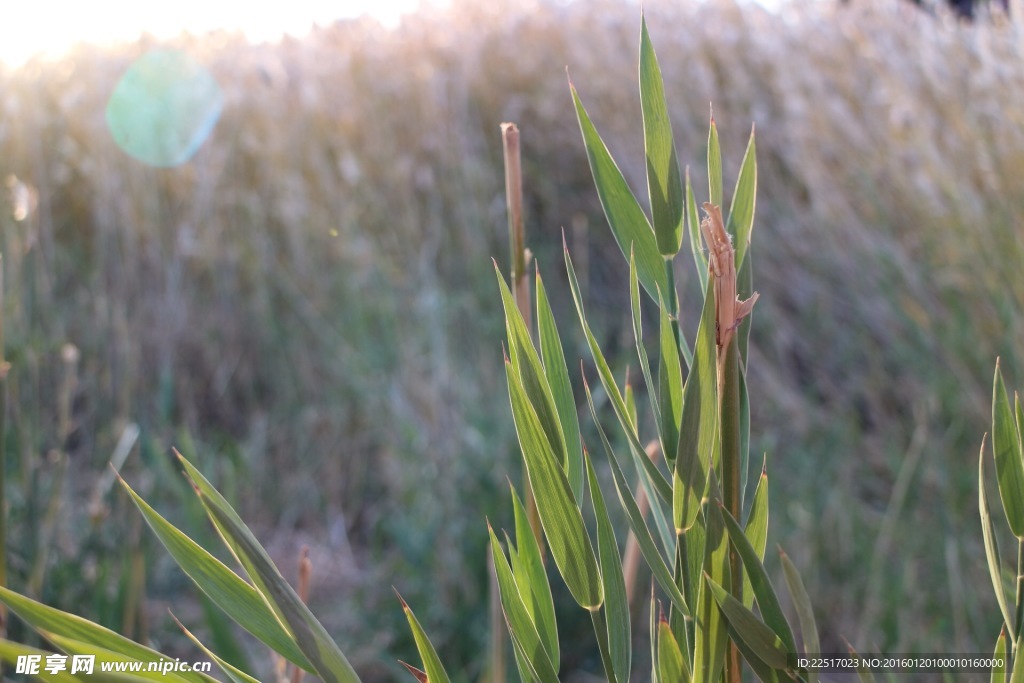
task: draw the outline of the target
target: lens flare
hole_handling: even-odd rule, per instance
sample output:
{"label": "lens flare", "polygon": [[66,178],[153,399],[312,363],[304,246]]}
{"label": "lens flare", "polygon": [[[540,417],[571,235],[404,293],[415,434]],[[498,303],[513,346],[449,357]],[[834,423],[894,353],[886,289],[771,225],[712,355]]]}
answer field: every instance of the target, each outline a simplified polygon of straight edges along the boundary
{"label": "lens flare", "polygon": [[220,87],[208,70],[186,54],[178,50],[158,49],[147,53],[135,61],[125,73],[111,95],[106,108],[107,125],[115,142],[125,153],[142,162],[155,167],[173,167],[188,161],[208,137],[221,114],[223,97]]}

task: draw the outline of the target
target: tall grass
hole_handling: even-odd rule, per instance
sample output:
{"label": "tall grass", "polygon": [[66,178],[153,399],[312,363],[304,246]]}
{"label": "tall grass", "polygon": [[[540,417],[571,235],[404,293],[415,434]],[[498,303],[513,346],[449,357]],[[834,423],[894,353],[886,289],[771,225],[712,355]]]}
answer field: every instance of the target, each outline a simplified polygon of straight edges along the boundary
{"label": "tall grass", "polygon": [[[342,24],[278,46],[251,46],[228,34],[178,40],[213,71],[225,93],[223,118],[192,164],[174,170],[147,170],[120,154],[103,128],[102,110],[116,80],[145,43],[107,52],[80,46],[65,61],[0,72],[0,178],[16,177],[2,215],[9,402],[9,484],[26,497],[12,499],[12,580],[27,576],[31,525],[55,472],[44,454],[67,446],[70,508],[83,499],[130,421],[143,427],[136,467],[144,483],[172,499],[165,449],[191,438],[194,459],[271,537],[270,550],[287,559],[309,541],[314,568],[312,594],[356,596],[367,615],[329,614],[331,629],[352,633],[374,619],[383,634],[352,659],[370,662],[394,632],[384,576],[427,575],[423,614],[450,662],[480,660],[485,582],[478,560],[486,540],[477,515],[502,490],[512,444],[502,378],[492,353],[501,334],[488,257],[506,250],[499,121],[520,124],[530,245],[542,266],[559,261],[559,226],[599,225],[600,216],[565,86],[563,65],[586,87],[588,108],[634,187],[644,178],[640,117],[633,90],[636,8],[600,0],[573,4],[458,3],[450,11],[418,16],[392,33],[365,22]],[[680,159],[703,159],[709,101],[714,100],[725,158],[739,158],[748,121],[757,120],[760,170],[759,245],[754,266],[762,298],[750,348],[752,411],[753,452],[770,451],[784,470],[807,474],[777,483],[777,523],[818,607],[825,650],[839,650],[841,636],[870,635],[884,650],[988,649],[986,581],[974,539],[974,443],[988,416],[988,371],[997,353],[1011,385],[1024,373],[1012,344],[1024,333],[1020,177],[1024,169],[1022,29],[996,17],[965,24],[925,15],[904,3],[809,3],[773,14],[754,4],[645,2],[662,64]],[[607,351],[631,346],[629,322],[596,313],[624,309],[626,269],[604,229],[575,229],[589,245],[588,299]],[[111,540],[97,531],[89,551],[76,544],[89,522],[65,513],[46,591],[69,603],[85,601],[77,576],[112,582],[121,572],[96,559]],[[56,444],[61,347],[68,342],[82,350],[69,444]],[[919,586],[980,588],[958,611]],[[176,591],[167,565],[150,568],[149,591],[164,598]],[[684,315],[695,316],[699,301],[683,300]]]}

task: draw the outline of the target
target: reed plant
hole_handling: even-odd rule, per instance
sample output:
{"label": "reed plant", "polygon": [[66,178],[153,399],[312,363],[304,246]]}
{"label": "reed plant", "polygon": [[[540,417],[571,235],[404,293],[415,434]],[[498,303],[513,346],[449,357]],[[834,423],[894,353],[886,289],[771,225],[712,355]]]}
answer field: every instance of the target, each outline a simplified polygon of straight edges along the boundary
{"label": "reed plant", "polygon": [[[613,423],[601,417],[587,379],[582,385],[628,526],[653,577],[649,617],[652,677],[659,681],[741,682],[743,660],[763,681],[814,680],[814,673],[798,666],[794,634],[763,563],[768,531],[768,480],[765,462],[747,504],[750,414],[746,372],[750,318],[759,295],[752,290],[751,242],[757,181],[754,134],[750,138],[726,215],[718,131],[712,118],[708,146],[708,194],[699,220],[696,194],[677,157],[660,68],[644,22],[640,42],[640,90],[651,214],[645,213],[597,131],[574,87],[570,87],[598,195],[612,232],[629,263],[630,309],[636,350],[663,459],[654,464],[642,444],[638,406],[630,386],[621,389],[588,322],[583,297],[567,246],[564,253],[570,288],[604,396],[616,415]],[[505,547],[488,523],[491,557],[517,667],[524,681],[558,682],[559,632],[541,541],[574,601],[590,615],[606,680],[628,682],[633,668],[631,617],[619,545],[597,469],[581,439],[577,405],[556,320],[538,270],[536,282],[536,342],[513,292],[497,272],[507,331],[505,365],[510,403],[525,467],[524,487],[535,504],[537,529],[513,485],[515,543],[507,534]],[[164,518],[124,481],[123,485],[157,537],[199,589],[226,614],[297,669],[340,683],[360,680],[346,656],[279,571],[268,554],[229,503],[187,458],[177,456],[209,519],[248,581]],[[94,654],[120,661],[152,662],[162,655],[116,633],[0,587],[0,601],[36,629],[51,646],[67,654]],[[680,319],[674,261],[685,245],[697,268],[704,304],[691,344]],[[429,638],[406,602],[400,599],[424,667],[404,665],[418,680],[442,683],[449,678]],[[816,654],[818,638],[806,592],[784,553],[781,559],[801,624],[805,651]],[[657,309],[657,365],[651,364],[643,334],[641,288]],[[230,681],[257,680],[211,650],[184,629]],[[623,466],[627,463],[647,497],[648,518],[640,510]],[[0,655],[9,663],[30,651],[10,641],[1,642]],[[627,440],[629,457],[620,460],[607,431]],[[518,275],[524,268],[521,239],[514,242]],[[179,680],[207,680],[202,675],[181,675]],[[593,509],[594,523],[584,521],[586,507]]]}
{"label": "reed plant", "polygon": [[[279,560],[316,538],[312,556],[338,565],[313,590],[346,597],[324,622],[348,639],[368,628],[380,634],[349,653],[363,671],[386,648],[401,648],[386,580],[394,575],[448,660],[470,670],[485,640],[478,610],[486,577],[477,560],[488,533],[474,518],[480,508],[499,521],[503,471],[512,431],[505,403],[491,400],[506,381],[492,357],[502,317],[475,294],[493,285],[486,256],[502,250],[500,152],[490,141],[496,121],[515,119],[523,125],[527,208],[537,226],[570,225],[574,261],[590,324],[617,378],[633,345],[627,263],[599,215],[558,65],[569,63],[612,150],[624,149],[641,128],[627,83],[635,12],[620,2],[585,3],[465,4],[387,31],[366,23],[346,23],[279,46],[253,46],[226,34],[175,41],[209,65],[226,91],[224,122],[192,165],[173,171],[141,170],[118,155],[94,113],[143,43],[108,52],[81,46],[65,60],[0,70],[0,174],[12,198],[2,214],[7,287],[9,563],[12,585],[23,586],[37,554],[32,539],[53,481],[46,455],[57,446],[61,347],[71,341],[82,351],[66,511],[97,501],[103,525],[73,514],[62,516],[42,598],[120,629],[123,570],[131,564],[116,541],[132,534],[125,498],[96,495],[106,463],[131,424],[140,425],[136,454],[122,471],[137,489],[177,525],[196,530],[201,508],[172,477],[164,453],[173,442],[238,506]],[[843,635],[869,636],[893,652],[953,641],[962,652],[988,641],[984,618],[995,597],[971,589],[988,581],[962,512],[975,502],[974,470],[961,457],[986,419],[988,369],[995,354],[1010,375],[1020,368],[1013,344],[1022,331],[1019,223],[1024,203],[1011,182],[1021,171],[1019,27],[998,14],[969,25],[920,13],[906,3],[806,3],[796,12],[776,15],[752,3],[644,3],[652,24],[681,27],[658,41],[678,150],[697,177],[706,174],[707,102],[713,99],[726,156],[743,153],[746,121],[756,118],[761,172],[758,214],[773,236],[758,242],[759,317],[749,347],[749,387],[765,399],[751,406],[751,449],[798,476],[775,477],[773,532],[791,551],[816,601],[823,643],[836,650]],[[174,600],[179,576],[159,554],[146,567],[149,596]],[[702,305],[695,269],[678,269],[683,320],[696,320]],[[562,268],[544,272],[557,319],[574,312]],[[561,259],[561,241],[550,229],[530,238],[542,266]],[[640,187],[646,171],[642,156],[615,153],[624,177]],[[567,639],[585,631],[567,615],[561,621]],[[588,443],[600,443],[591,419],[581,421]],[[740,166],[723,169],[730,188]]]}

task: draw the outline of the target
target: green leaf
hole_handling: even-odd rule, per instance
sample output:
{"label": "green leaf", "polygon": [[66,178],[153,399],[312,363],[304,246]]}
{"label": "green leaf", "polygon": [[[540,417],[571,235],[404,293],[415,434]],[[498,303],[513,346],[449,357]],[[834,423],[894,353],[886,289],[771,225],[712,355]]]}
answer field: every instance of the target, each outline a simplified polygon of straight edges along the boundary
{"label": "green leaf", "polygon": [[788,662],[789,651],[779,636],[773,630],[758,619],[756,615],[706,574],[706,579],[714,597],[729,624],[750,651],[770,667],[777,669],[786,669]]}
{"label": "green leaf", "polygon": [[151,507],[122,479],[121,483],[155,534],[177,563],[199,589],[233,620],[270,648],[301,668],[312,671],[312,666],[298,647],[292,637],[263,599],[259,592],[197,543],[171,524]]}
{"label": "green leaf", "polygon": [[1002,571],[998,545],[998,541],[992,517],[985,484],[985,439],[983,438],[979,459],[979,472],[978,476],[979,488],[979,507],[985,552],[990,576],[999,606],[1004,619],[1005,628],[1012,630],[1012,622],[1001,576]]}
{"label": "green leaf", "polygon": [[718,444],[718,395],[716,361],[717,357],[714,288],[708,287],[694,349],[694,360],[684,387],[679,446],[675,464],[675,482],[673,504],[673,519],[677,532],[690,529],[697,517]]}
{"label": "green leaf", "polygon": [[675,458],[678,452],[679,432],[682,416],[683,394],[683,382],[679,351],[673,329],[672,319],[659,296],[660,358],[658,380],[658,393],[660,406],[659,417],[659,432],[661,437],[662,449],[670,467],[674,467]]}
{"label": "green leaf", "polygon": [[188,629],[184,627],[178,619],[172,616],[179,627],[203,652],[228,678],[231,683],[260,683],[260,681],[252,677],[223,659],[209,649],[192,633]]}
{"label": "green leaf", "polygon": [[195,467],[179,454],[179,459],[197,491],[209,517],[231,551],[242,565],[264,599],[290,633],[317,675],[326,683],[356,683],[360,680],[341,650],[283,577],[255,537],[224,498]]}
{"label": "green leaf", "polygon": [[[798,571],[786,554],[780,548],[779,552],[786,580],[793,603],[796,609],[804,648],[805,656],[814,657],[820,654],[820,643],[816,624],[810,600]],[[817,675],[811,671],[809,683],[814,683],[817,679]]]}
{"label": "green leaf", "polygon": [[1021,443],[1013,412],[1010,406],[1000,369],[997,360],[993,390],[992,413],[993,433],[992,444],[996,467],[998,486],[1004,510],[1011,530],[1018,539],[1024,540],[1024,460],[1022,460]]}
{"label": "green leaf", "polygon": [[559,335],[553,313],[538,269],[536,280],[536,288],[538,327],[544,373],[550,387],[565,447],[565,459],[563,463],[575,501],[581,502],[584,473],[579,423],[575,400]]}
{"label": "green leaf", "polygon": [[[693,679],[697,681],[718,681],[724,664],[728,638],[722,614],[707,582],[701,581],[698,588],[697,603],[694,612],[694,624],[695,630]],[[715,501],[719,498],[717,480],[713,471],[711,475],[711,500],[703,505],[705,525],[705,545],[703,573],[721,585],[731,585],[731,573],[729,563],[729,543],[720,507]]]}
{"label": "green leaf", "polygon": [[651,505],[651,513],[658,531],[667,548],[674,539],[661,505],[662,501],[667,502],[672,501],[672,489],[664,475],[646,454],[630,421],[628,406],[619,391],[607,362],[587,322],[578,283],[568,250],[565,248],[565,258],[570,285],[577,311],[603,386],[609,398],[616,416],[629,445],[631,456]]}
{"label": "green leaf", "polygon": [[514,566],[514,576],[526,608],[532,619],[557,671],[560,659],[560,653],[555,613],[552,594],[539,545],[530,525],[527,513],[515,488],[511,487],[514,509],[515,528],[517,549],[515,553],[509,551],[519,566]]}
{"label": "green leaf", "polygon": [[423,663],[425,673],[431,683],[449,683],[449,678],[442,664],[432,643],[413,612],[401,595],[395,590],[396,595],[400,601],[414,638],[417,649]]}
{"label": "green leaf", "polygon": [[[165,658],[162,654],[152,649],[139,644],[111,630],[72,614],[50,607],[0,586],[0,600],[26,623],[52,641],[61,638],[120,655],[133,660],[147,662],[155,661]],[[168,674],[171,680],[187,681],[193,683],[205,683],[209,678],[193,672],[184,672],[175,674]]]}
{"label": "green leaf", "polygon": [[746,151],[741,166],[727,222],[727,230],[734,238],[736,266],[737,274],[741,271],[750,242],[754,219],[756,195],[757,175],[755,140],[755,134],[752,128]]}
{"label": "green leaf", "polygon": [[506,363],[506,372],[514,420],[539,515],[554,561],[574,598],[583,608],[591,610],[598,608],[603,600],[602,581],[596,558],[579,509],[573,499],[566,475],[544,435],[539,419],[510,363]]}
{"label": "green leaf", "polygon": [[1024,635],[1019,635],[1016,641],[1016,645],[1013,651],[1016,653],[1010,678],[1010,683],[1024,683],[1024,649],[1021,648],[1024,643]]}
{"label": "green leaf", "polygon": [[658,290],[668,292],[668,285],[663,260],[651,225],[585,110],[575,88],[570,85],[571,91],[587,152],[591,170],[603,209],[614,236],[624,256],[628,258],[630,244],[635,249],[640,281],[652,299],[656,300]]}
{"label": "green leaf", "polygon": [[629,607],[619,551],[613,528],[599,483],[590,458],[586,457],[586,464],[588,479],[597,525],[598,544],[602,577],[604,581],[605,611],[609,654],[615,678],[624,683],[628,683],[631,664],[631,632]]}
{"label": "green leaf", "polygon": [[1007,668],[1006,664],[1008,659],[1006,625],[1001,628],[999,637],[997,639],[993,655],[994,665],[991,672],[990,683],[1006,683]]}
{"label": "green leaf", "polygon": [[[768,479],[766,471],[766,458],[765,458],[759,480],[755,490],[751,506],[744,531],[745,536],[755,551],[758,559],[763,561],[766,549],[769,513],[768,498]],[[745,606],[750,607],[753,599],[749,576],[744,574],[744,584],[743,601]]]}
{"label": "green leaf", "polygon": [[685,683],[690,681],[690,673],[685,664],[682,652],[667,621],[660,621],[658,626],[657,649],[657,669],[659,679],[663,681]]}
{"label": "green leaf", "polygon": [[658,630],[657,607],[653,582],[651,588],[651,597],[649,611],[649,640],[651,651],[650,653],[652,665],[651,670],[651,683],[659,683],[660,679],[658,672],[659,667],[654,664],[658,661],[657,642],[658,644]]}
{"label": "green leaf", "polygon": [[710,125],[708,145],[708,169],[710,202],[719,207],[723,206],[722,191],[723,184],[722,179],[722,167],[720,143],[716,125],[712,114]]}
{"label": "green leaf", "polygon": [[[547,441],[558,462],[564,468],[568,460],[563,434],[563,428],[558,415],[552,390],[549,384],[539,355],[532,342],[529,331],[510,291],[495,262],[494,266],[502,297],[506,321],[511,364],[524,389],[526,397],[536,413]],[[577,507],[580,502],[576,499]]]}
{"label": "green leaf", "polygon": [[703,520],[698,519],[698,523],[695,524],[680,537],[680,544],[685,550],[685,562],[680,562],[680,570],[682,574],[684,595],[688,605],[695,605],[700,591],[700,587],[703,582],[702,574],[704,570],[704,554],[706,546],[706,537]]}
{"label": "green leaf", "polygon": [[707,291],[709,267],[707,258],[702,243],[699,214],[695,197],[690,179],[689,170],[687,166],[685,181],[686,203],[686,214],[691,250],[695,263],[698,276],[701,286],[702,295]]}
{"label": "green leaf", "polygon": [[[796,653],[795,641],[774,589],[756,549],[752,546],[744,532],[729,512],[723,506],[721,510],[726,530],[733,545],[740,556],[764,621],[779,639],[786,653]],[[782,668],[763,656],[758,652],[764,661],[775,668]],[[743,630],[738,623],[733,623],[735,629],[743,635]],[[754,643],[747,642],[753,649],[757,651]]]}
{"label": "green leaf", "polygon": [[876,683],[871,669],[867,665],[867,658],[861,658],[853,647],[847,644],[849,653],[852,658],[858,660],[859,666],[857,667],[858,677],[861,683]]}
{"label": "green leaf", "polygon": [[672,603],[684,614],[689,614],[684,598],[675,583],[663,556],[656,547],[653,536],[642,515],[604,431],[597,419],[596,410],[589,387],[584,379],[584,385],[592,415],[595,421],[601,441],[609,460],[617,493],[627,517],[627,521],[636,539],[642,554],[659,586],[667,593]]}
{"label": "green leaf", "polygon": [[498,584],[500,597],[507,624],[514,644],[520,651],[524,664],[528,665],[530,672],[542,683],[558,683],[557,673],[551,658],[551,654],[545,647],[523,601],[510,567],[493,529],[488,525],[491,551]]}
{"label": "green leaf", "polygon": [[640,77],[640,92],[644,129],[648,187],[656,240],[661,254],[666,257],[672,257],[679,251],[682,239],[683,207],[683,187],[674,142],[661,71],[648,32],[646,21],[642,18],[639,73]]}

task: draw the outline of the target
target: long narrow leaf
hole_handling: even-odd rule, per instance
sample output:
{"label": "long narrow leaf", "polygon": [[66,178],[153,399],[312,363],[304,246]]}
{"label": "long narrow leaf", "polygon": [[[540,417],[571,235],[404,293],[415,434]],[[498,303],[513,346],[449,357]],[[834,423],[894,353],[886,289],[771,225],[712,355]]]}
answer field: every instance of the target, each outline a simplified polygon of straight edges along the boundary
{"label": "long narrow leaf", "polygon": [[11,670],[15,667],[20,657],[40,657],[40,673],[35,678],[46,683],[83,683],[87,681],[93,683],[104,680],[101,675],[73,675],[65,671],[59,671],[53,674],[47,673],[44,667],[46,657],[55,654],[50,652],[0,638],[0,661],[4,662]]}
{"label": "long narrow leaf", "polygon": [[[789,624],[785,617],[773,586],[755,548],[751,544],[737,522],[723,506],[722,511],[724,524],[733,546],[739,554],[763,618],[768,628],[775,632],[787,653],[796,653],[795,641]],[[775,668],[784,668],[763,657],[762,658]],[[739,632],[741,627],[734,624]]]}
{"label": "long narrow leaf", "polygon": [[635,248],[640,280],[650,297],[656,301],[658,291],[668,292],[668,286],[663,260],[651,225],[584,108],[575,88],[569,84],[584,140],[593,177],[603,209],[614,236],[624,256],[628,258],[630,244]]}
{"label": "long narrow leaf", "polygon": [[311,671],[312,667],[274,613],[264,601],[260,593],[215,557],[170,523],[149,506],[126,482],[120,481],[157,537],[189,578],[228,616],[273,650],[302,668]]}
{"label": "long narrow leaf", "polygon": [[641,105],[643,118],[648,188],[656,239],[661,255],[672,258],[680,249],[682,238],[683,208],[683,187],[674,142],[661,71],[648,32],[646,22],[642,17],[639,76]]}
{"label": "long narrow leaf", "polygon": [[532,619],[557,671],[560,659],[560,652],[553,599],[549,581],[543,563],[540,548],[531,528],[525,508],[515,488],[511,487],[513,501],[516,539],[516,550],[514,554],[519,567],[514,567],[514,577],[525,605]]}
{"label": "long narrow leaf", "polygon": [[618,389],[610,368],[587,321],[576,275],[567,248],[564,252],[570,286],[577,311],[603,386],[610,399],[614,412],[627,439],[633,461],[651,504],[652,515],[659,531],[667,546],[672,535],[661,507],[662,502],[668,503],[672,501],[672,489],[667,479],[647,455],[633,428],[626,403]]}
{"label": "long narrow leaf", "polygon": [[679,349],[673,330],[672,320],[663,301],[659,299],[659,332],[660,358],[658,374],[659,422],[659,429],[662,445],[662,451],[670,467],[674,467],[674,463],[678,453],[679,431],[682,417],[683,395],[683,380]]}
{"label": "long narrow leaf", "polygon": [[297,645],[324,683],[358,683],[358,676],[339,647],[280,573],[256,538],[223,497],[195,467],[179,454],[179,459],[196,489],[211,520],[232,552],[245,569],[268,605],[292,634]]}
{"label": "long narrow leaf", "polygon": [[690,681],[690,671],[685,665],[685,661],[679,644],[676,640],[669,625],[666,621],[660,621],[658,627],[656,667],[660,681],[686,683]]}
{"label": "long narrow leaf", "polygon": [[[744,534],[756,553],[758,559],[763,561],[766,549],[769,511],[768,500],[768,477],[766,471],[766,459],[764,460],[760,477],[756,486],[750,510],[744,530]],[[749,576],[745,573],[743,598],[744,606],[751,607],[753,599]]]}
{"label": "long narrow leaf", "polygon": [[543,433],[539,418],[527,398],[524,390],[510,363],[506,363],[506,374],[515,425],[541,521],[554,561],[574,598],[584,609],[597,609],[603,601],[603,588],[597,561],[579,509],[573,499],[566,475]]}
{"label": "long narrow leaf", "polygon": [[694,260],[703,295],[707,291],[709,267],[708,261],[703,249],[700,228],[700,220],[696,200],[690,179],[689,169],[687,167],[685,181],[686,205],[686,219],[690,241],[691,250]]}
{"label": "long narrow leaf", "polygon": [[993,665],[990,678],[990,683],[1006,683],[1008,654],[1007,649],[1007,633],[1006,628],[1004,625],[1000,630],[1000,634],[997,639],[993,654]]}
{"label": "long narrow leaf", "polygon": [[988,569],[999,607],[1004,620],[1005,627],[1012,632],[1013,625],[1002,580],[1002,569],[997,538],[992,517],[985,484],[985,439],[983,438],[979,459],[978,487],[979,499],[979,510],[983,535],[983,539]]}
{"label": "long narrow leaf", "polygon": [[199,647],[210,660],[215,663],[228,678],[231,683],[261,683],[258,679],[253,678],[243,671],[234,666],[220,657],[203,644],[193,633],[186,628],[174,617],[177,624],[189,639],[198,647]]}
{"label": "long narrow leaf", "polygon": [[548,382],[540,356],[534,347],[526,324],[509,288],[495,263],[495,271],[499,284],[504,308],[509,346],[509,353],[512,367],[518,377],[527,398],[537,416],[550,449],[554,454],[558,463],[564,468],[567,461],[566,448],[562,428],[551,387]]}
{"label": "long narrow leaf", "polygon": [[493,530],[488,526],[491,552],[496,573],[501,601],[507,624],[514,642],[521,648],[521,652],[532,673],[543,683],[558,683],[557,674],[549,652],[545,647],[538,632],[523,602],[510,567]]}
{"label": "long narrow leaf", "polygon": [[[820,642],[817,627],[810,600],[798,571],[789,558],[780,548],[779,553],[790,594],[797,612],[805,656],[813,658],[820,655]],[[817,675],[811,670],[808,683],[816,683]]]}
{"label": "long narrow leaf", "polygon": [[417,650],[421,658],[428,680],[432,683],[449,683],[449,678],[432,643],[413,612],[406,602],[396,590],[396,594],[401,603],[404,612],[413,635]]}
{"label": "long narrow leaf", "polygon": [[607,509],[602,491],[591,461],[587,456],[586,463],[588,479],[597,525],[598,544],[602,576],[604,581],[606,628],[612,669],[618,682],[628,683],[631,664],[631,631],[629,607],[619,551],[611,521]]}
{"label": "long narrow leaf", "polygon": [[565,448],[565,459],[563,463],[575,500],[581,504],[584,472],[579,422],[574,396],[560,338],[555,321],[540,274],[538,269],[536,280],[536,289],[538,328],[541,351],[541,357],[546,378],[550,387]]}
{"label": "long narrow leaf", "polygon": [[710,122],[707,159],[709,183],[709,201],[716,206],[723,206],[722,198],[723,194],[722,167],[720,143],[716,124],[713,115]]}
{"label": "long narrow leaf", "polygon": [[728,623],[751,652],[770,667],[777,669],[786,669],[790,652],[776,633],[757,618],[755,614],[729,593],[720,585],[709,577],[705,576],[713,595]]}
{"label": "long narrow leaf", "polygon": [[[163,655],[152,658],[136,658],[92,644],[82,642],[76,639],[44,632],[44,637],[69,656],[90,656],[95,658],[95,669],[100,669],[99,662],[109,664],[111,669],[124,669],[116,673],[118,678],[125,676],[136,681],[162,681],[166,683],[183,683],[194,680],[199,680],[205,683],[218,683],[215,679],[203,673],[192,671],[176,671],[170,668],[164,673],[163,666],[175,666],[174,659]],[[156,667],[149,671],[150,666]],[[138,671],[131,671],[137,667]]]}
{"label": "long narrow leaf", "polygon": [[[707,582],[701,580],[694,615],[695,639],[694,648],[694,681],[718,681],[724,665],[728,637],[722,613]],[[719,505],[709,500],[703,506],[706,534],[703,573],[721,585],[731,585],[731,574],[729,560],[729,542]],[[712,471],[711,478],[712,499],[719,499],[716,477]]]}
{"label": "long narrow leaf", "polygon": [[589,405],[603,446],[609,461],[619,499],[626,514],[627,521],[637,540],[641,552],[658,584],[668,595],[671,602],[684,614],[691,614],[682,595],[675,583],[663,556],[656,546],[652,535],[642,515],[604,431],[597,419],[596,410],[588,384],[584,383]]}
{"label": "long narrow leaf", "polygon": [[727,222],[727,229],[735,241],[735,259],[737,274],[741,269],[750,243],[754,219],[756,195],[757,177],[755,134],[752,128],[746,151],[741,166]]}
{"label": "long narrow leaf", "polygon": [[997,475],[999,491],[1005,514],[1012,532],[1019,539],[1024,540],[1024,463],[1021,452],[1021,444],[1013,412],[1009,403],[1001,372],[997,361],[993,389],[992,412],[992,443]]}
{"label": "long narrow leaf", "polygon": [[682,422],[679,432],[679,446],[674,469],[676,482],[673,501],[673,519],[677,532],[688,530],[697,518],[712,463],[716,460],[714,453],[718,443],[718,398],[716,360],[717,356],[714,288],[708,287],[694,349],[694,360],[683,391]]}
{"label": "long narrow leaf", "polygon": [[[30,626],[50,639],[63,638],[102,650],[111,652],[135,661],[147,662],[160,660],[164,657],[158,652],[135,642],[111,630],[72,614],[58,610],[4,588],[0,586],[0,601]],[[188,672],[177,674],[180,680],[192,683],[204,683],[210,679],[199,674]]]}

